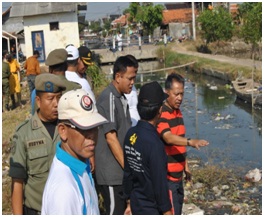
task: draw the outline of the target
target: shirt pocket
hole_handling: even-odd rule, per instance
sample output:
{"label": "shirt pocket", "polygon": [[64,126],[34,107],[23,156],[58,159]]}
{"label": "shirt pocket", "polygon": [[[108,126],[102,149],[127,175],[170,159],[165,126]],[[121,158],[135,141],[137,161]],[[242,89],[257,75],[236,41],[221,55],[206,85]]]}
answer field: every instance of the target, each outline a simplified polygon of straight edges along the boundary
{"label": "shirt pocket", "polygon": [[33,175],[41,174],[42,173],[47,172],[49,168],[48,165],[48,149],[45,138],[40,139],[27,142],[28,154],[28,174]]}

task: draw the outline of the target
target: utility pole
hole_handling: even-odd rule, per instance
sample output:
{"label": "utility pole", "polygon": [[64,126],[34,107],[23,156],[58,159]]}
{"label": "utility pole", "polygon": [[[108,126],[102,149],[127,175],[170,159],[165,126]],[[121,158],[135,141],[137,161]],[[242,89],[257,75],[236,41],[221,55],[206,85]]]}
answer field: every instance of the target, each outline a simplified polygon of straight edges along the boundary
{"label": "utility pole", "polygon": [[120,17],[121,15],[121,13],[120,6],[118,6],[118,11]]}
{"label": "utility pole", "polygon": [[195,23],[195,15],[194,6],[194,2],[192,2],[192,17],[193,31],[193,39],[195,42],[196,38],[196,34]]}

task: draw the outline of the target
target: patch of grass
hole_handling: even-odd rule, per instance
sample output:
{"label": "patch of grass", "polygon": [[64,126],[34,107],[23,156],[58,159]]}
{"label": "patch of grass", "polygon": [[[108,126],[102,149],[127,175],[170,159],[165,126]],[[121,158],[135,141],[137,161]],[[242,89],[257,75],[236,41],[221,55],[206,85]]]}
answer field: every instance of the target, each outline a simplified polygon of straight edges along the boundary
{"label": "patch of grass", "polygon": [[29,101],[29,94],[28,87],[22,87],[22,102],[27,104],[25,104],[25,108],[20,108],[18,107],[14,110],[2,113],[2,172],[5,171],[5,175],[2,176],[2,214],[12,214],[11,203],[11,179],[8,175],[9,160],[11,144],[11,140],[14,133],[18,125],[29,117],[31,107],[29,103],[25,103],[27,102],[25,101]]}
{"label": "patch of grass", "polygon": [[[229,78],[234,79],[237,77],[239,71],[242,71],[245,78],[251,78],[252,72],[252,68],[250,67],[239,66],[234,64],[220,62],[215,60],[210,59],[191,55],[182,54],[172,51],[170,47],[160,47],[157,51],[157,55],[159,59],[163,59],[165,55],[165,63],[166,67],[170,67],[180,65],[195,61],[196,62],[193,66],[192,68],[194,71],[201,72],[203,68],[204,69],[212,69],[216,71],[224,72],[229,75]],[[257,69],[254,73],[254,79],[258,81],[263,79],[262,78],[262,71]]]}

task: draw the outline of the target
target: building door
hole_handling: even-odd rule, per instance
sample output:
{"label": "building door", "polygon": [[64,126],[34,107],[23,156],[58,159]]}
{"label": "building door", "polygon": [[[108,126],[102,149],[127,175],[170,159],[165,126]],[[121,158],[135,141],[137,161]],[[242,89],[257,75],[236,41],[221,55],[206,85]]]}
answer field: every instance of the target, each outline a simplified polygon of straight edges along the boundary
{"label": "building door", "polygon": [[32,39],[33,51],[36,50],[38,50],[40,54],[40,57],[38,58],[39,62],[44,62],[45,60],[45,51],[44,40],[44,36],[43,31],[34,31],[36,32],[32,32]]}

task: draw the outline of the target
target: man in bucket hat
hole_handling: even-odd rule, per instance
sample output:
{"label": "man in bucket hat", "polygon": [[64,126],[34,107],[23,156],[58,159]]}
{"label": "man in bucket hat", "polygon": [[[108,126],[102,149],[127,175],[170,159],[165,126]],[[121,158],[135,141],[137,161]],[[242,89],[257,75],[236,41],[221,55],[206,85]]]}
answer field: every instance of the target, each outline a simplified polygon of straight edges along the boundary
{"label": "man in bucket hat", "polygon": [[130,128],[125,137],[123,151],[124,149],[124,174],[123,178],[124,194],[127,201],[127,208],[124,214],[142,215],[149,215],[170,214],[171,205],[170,201],[166,175],[167,175],[167,157],[162,143],[156,130],[156,123],[160,115],[162,104],[166,97],[160,85],[156,81],[144,85],[141,87],[138,99],[138,111],[141,118],[135,127]]}
{"label": "man in bucket hat", "polygon": [[[81,85],[75,82],[69,81],[67,80],[65,76],[65,72],[67,69],[67,56],[68,54],[66,50],[62,48],[58,49],[55,49],[49,53],[47,58],[45,62],[45,65],[49,66],[49,73],[56,75],[58,75],[64,84],[65,84],[66,88],[63,92],[63,93],[74,89],[80,89],[81,87]],[[35,102],[36,90],[33,90],[32,94],[31,95],[31,101],[32,111],[31,109],[32,114],[34,114],[37,107]]]}
{"label": "man in bucket hat", "polygon": [[70,91],[64,94],[59,101],[58,110],[59,120],[58,129],[61,140],[57,145],[56,150],[56,154],[54,157],[50,172],[43,195],[42,214],[47,215],[53,215],[57,214],[64,215],[92,215],[90,214],[99,215],[98,199],[90,169],[89,158],[93,156],[98,134],[98,127],[108,121],[98,113],[94,102],[92,98],[92,93],[81,89]]}
{"label": "man in bucket hat", "polygon": [[12,179],[12,193],[11,197],[13,214],[35,215],[40,214],[42,201],[42,194],[48,176],[49,170],[55,151],[56,144],[60,139],[56,128],[58,116],[58,101],[62,94],[62,91],[65,90],[65,85],[58,76],[51,74],[41,74],[36,77],[35,85],[37,94],[36,101],[39,109],[35,113],[30,119],[25,121],[18,126],[13,137],[11,150],[9,175]]}

